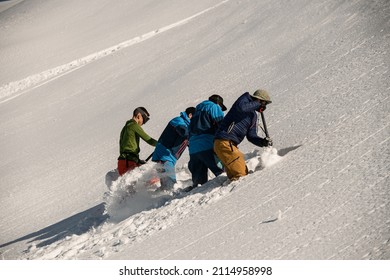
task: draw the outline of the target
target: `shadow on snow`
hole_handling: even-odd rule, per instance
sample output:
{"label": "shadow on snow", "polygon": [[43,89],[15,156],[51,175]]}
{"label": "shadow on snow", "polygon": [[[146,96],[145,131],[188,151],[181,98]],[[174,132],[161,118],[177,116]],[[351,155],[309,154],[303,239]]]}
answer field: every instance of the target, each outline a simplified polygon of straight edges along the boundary
{"label": "shadow on snow", "polygon": [[288,153],[292,151],[297,149],[303,145],[297,145],[299,146],[294,146],[285,148],[278,150],[278,155],[283,157],[284,156]]}
{"label": "shadow on snow", "polygon": [[104,202],[91,208],[79,213],[74,215],[55,224],[49,226],[36,232],[29,234],[14,240],[0,245],[0,249],[15,243],[33,238],[27,243],[38,242],[35,247],[42,247],[51,244],[68,236],[75,235],[80,235],[87,232],[92,228],[96,227],[103,223],[108,217],[108,216],[104,214]]}

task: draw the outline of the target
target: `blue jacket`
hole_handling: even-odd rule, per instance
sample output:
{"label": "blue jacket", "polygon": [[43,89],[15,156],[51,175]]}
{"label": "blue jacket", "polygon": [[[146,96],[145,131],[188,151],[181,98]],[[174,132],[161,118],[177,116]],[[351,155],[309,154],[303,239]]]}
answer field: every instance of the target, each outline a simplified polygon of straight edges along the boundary
{"label": "blue jacket", "polygon": [[189,130],[190,119],[185,112],[181,112],[180,116],[176,117],[170,121],[162,133],[159,139],[154,152],[153,153],[152,161],[156,162],[161,161],[163,162],[168,161],[175,163],[180,157],[186,148],[188,144]]}
{"label": "blue jacket", "polygon": [[246,135],[248,140],[255,145],[262,147],[265,145],[264,140],[257,135],[257,117],[256,110],[259,110],[261,104],[257,101],[253,101],[252,98],[248,92],[246,92],[238,98],[229,111],[226,116],[221,123],[217,132],[216,131],[215,139],[223,139],[232,141],[236,145],[240,144]]}
{"label": "blue jacket", "polygon": [[220,106],[211,101],[206,100],[196,106],[196,111],[191,120],[190,127],[189,152],[191,154],[197,153],[203,151],[213,149],[213,144],[214,136],[219,124],[223,120],[224,114]]}

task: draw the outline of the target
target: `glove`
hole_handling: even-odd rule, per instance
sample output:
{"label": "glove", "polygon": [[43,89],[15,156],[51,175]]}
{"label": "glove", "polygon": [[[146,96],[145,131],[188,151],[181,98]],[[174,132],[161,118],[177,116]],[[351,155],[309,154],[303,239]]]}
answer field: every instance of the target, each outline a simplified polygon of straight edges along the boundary
{"label": "glove", "polygon": [[268,143],[268,146],[272,146],[273,144],[273,142],[271,138],[267,137],[265,138]]}
{"label": "glove", "polygon": [[258,110],[259,113],[260,111],[260,113],[266,110],[266,105],[260,104],[260,106]]}
{"label": "glove", "polygon": [[264,147],[265,146],[272,146],[273,144],[273,142],[271,138],[267,137],[265,138],[263,138]]}

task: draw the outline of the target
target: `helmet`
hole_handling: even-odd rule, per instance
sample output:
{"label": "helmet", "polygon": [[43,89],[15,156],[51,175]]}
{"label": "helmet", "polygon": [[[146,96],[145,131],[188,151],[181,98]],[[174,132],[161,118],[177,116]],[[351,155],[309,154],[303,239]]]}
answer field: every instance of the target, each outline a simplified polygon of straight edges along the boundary
{"label": "helmet", "polygon": [[133,116],[135,116],[139,113],[140,113],[143,119],[143,124],[147,124],[145,123],[150,119],[150,115],[146,109],[145,107],[137,107],[133,112]]}

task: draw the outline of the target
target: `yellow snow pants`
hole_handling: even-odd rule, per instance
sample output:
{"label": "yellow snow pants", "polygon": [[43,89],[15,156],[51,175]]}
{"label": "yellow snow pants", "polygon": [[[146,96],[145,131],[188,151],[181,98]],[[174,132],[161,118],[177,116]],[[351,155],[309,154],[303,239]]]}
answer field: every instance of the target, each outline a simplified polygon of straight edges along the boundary
{"label": "yellow snow pants", "polygon": [[232,142],[228,140],[216,139],[214,142],[214,151],[223,164],[228,177],[231,180],[236,180],[240,177],[245,176],[249,173],[245,161],[244,156],[238,149],[236,145]]}

